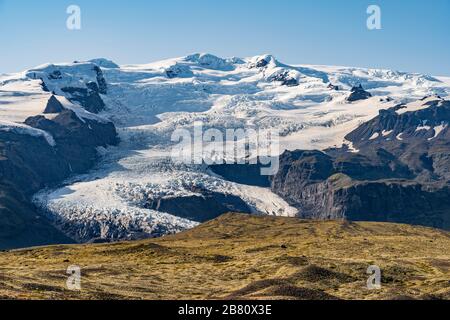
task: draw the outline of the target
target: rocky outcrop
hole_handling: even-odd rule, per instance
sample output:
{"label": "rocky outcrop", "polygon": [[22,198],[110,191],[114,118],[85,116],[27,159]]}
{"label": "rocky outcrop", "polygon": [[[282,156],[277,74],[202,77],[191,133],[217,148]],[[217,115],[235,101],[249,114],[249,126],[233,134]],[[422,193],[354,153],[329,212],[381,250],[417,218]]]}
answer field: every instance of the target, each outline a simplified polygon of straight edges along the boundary
{"label": "rocky outcrop", "polygon": [[0,249],[7,249],[58,243],[69,243],[74,242],[54,228],[43,216],[39,215],[36,209],[30,200],[33,193],[45,186],[57,183],[70,175],[69,166],[57,157],[53,148],[43,137],[39,137],[11,132],[0,132]]}
{"label": "rocky outcrop", "polygon": [[450,148],[448,142],[450,138],[450,102],[436,97],[429,97],[419,105],[409,110],[407,105],[400,105],[390,109],[380,111],[378,116],[362,125],[346,136],[347,140],[352,142],[353,146],[365,153],[378,149],[383,149],[390,153],[404,163],[424,182],[450,182]]}
{"label": "rocky outcrop", "polygon": [[450,189],[447,187],[435,189],[409,181],[383,180],[369,181],[361,181],[355,180],[343,174],[336,174],[321,182],[311,184],[301,187],[290,184],[286,184],[289,188],[284,189],[283,196],[292,204],[300,208],[301,218],[322,219],[346,219],[354,221],[373,221],[392,222],[422,225],[438,228],[450,229]]}
{"label": "rocky outcrop", "polygon": [[166,76],[171,79],[176,78],[180,78],[189,77],[193,76],[193,73],[191,69],[187,66],[176,63],[176,64],[173,65],[165,69]]}
{"label": "rocky outcrop", "polygon": [[[446,229],[450,229],[450,190],[448,186],[441,187],[428,184],[422,184],[413,180],[389,178],[388,172],[381,173],[377,180],[376,173],[381,168],[376,166],[353,168],[351,164],[346,167],[339,166],[335,158],[330,166],[330,160],[323,157],[309,158],[305,156],[302,160],[294,161],[284,154],[282,162],[282,170],[272,179],[272,190],[284,198],[292,205],[298,207],[301,218],[326,219],[346,219],[358,221],[376,221],[405,223],[422,225]],[[342,172],[347,172],[350,176]],[[396,175],[394,171],[392,177]]]}
{"label": "rocky outcrop", "polygon": [[74,241],[52,226],[50,222],[42,216],[36,213],[36,209],[31,203],[26,195],[12,183],[2,179],[0,186],[0,250],[36,246],[59,243],[73,243]]}
{"label": "rocky outcrop", "polygon": [[117,134],[114,125],[110,122],[102,122],[86,119],[80,119],[72,110],[64,110],[51,120],[48,119],[44,116],[36,116],[27,119],[25,123],[31,127],[43,130],[50,133],[55,140],[56,144],[54,151],[59,160],[63,160],[67,165],[72,173],[77,173],[86,171],[96,162],[97,154],[96,148],[100,146],[115,145],[118,141]]}
{"label": "rocky outcrop", "polygon": [[269,63],[268,59],[258,59],[260,60],[256,61],[255,66],[257,68],[262,68],[266,67]]}
{"label": "rocky outcrop", "polygon": [[261,175],[261,169],[264,167],[260,163],[256,164],[228,164],[212,165],[208,167],[216,174],[221,176],[227,180],[238,183],[243,184],[254,186],[265,187],[270,187],[270,181],[269,177],[265,175]]}
{"label": "rocky outcrop", "polygon": [[45,109],[43,113],[46,114],[51,114],[58,113],[62,112],[65,108],[64,107],[58,99],[53,95],[52,95],[48,101]]}
{"label": "rocky outcrop", "polygon": [[200,195],[196,195],[180,197],[168,197],[150,201],[146,204],[145,208],[169,213],[175,216],[191,220],[197,222],[205,222],[213,219],[223,214],[231,212],[247,213],[251,213],[250,209],[242,199],[236,196],[222,193],[208,191],[204,191]]}
{"label": "rocky outcrop", "polygon": [[275,66],[279,64],[279,62],[271,55],[265,55],[261,56],[255,57],[249,63],[248,67],[251,68],[256,68],[263,69],[269,66],[269,65],[273,65]]}
{"label": "rocky outcrop", "polygon": [[361,84],[358,86],[356,86],[351,89],[351,93],[347,99],[345,99],[349,102],[353,102],[361,100],[365,100],[373,96],[369,93],[370,92],[365,91]]}
{"label": "rocky outcrop", "polygon": [[65,87],[60,89],[66,94],[67,94],[68,98],[71,102],[80,104],[82,106],[88,111],[94,113],[98,113],[105,109],[105,104],[100,95],[100,90],[98,85],[94,82],[90,82],[87,84],[87,88],[69,87]]}
{"label": "rocky outcrop", "polygon": [[329,89],[335,91],[339,91],[340,89],[340,87],[336,85],[334,85],[331,83],[329,83],[327,87]]}
{"label": "rocky outcrop", "polygon": [[[93,84],[98,85],[98,93],[107,95],[107,83],[101,68],[96,65],[94,67],[95,74],[96,72],[96,77],[97,83],[93,82]],[[88,88],[93,89],[89,87],[89,83],[87,84]]]}
{"label": "rocky outcrop", "polygon": [[290,75],[289,71],[282,71],[274,74],[268,77],[268,81],[271,82],[280,82],[282,86],[294,87],[299,85],[299,84],[298,80]]}
{"label": "rocky outcrop", "polygon": [[[30,79],[40,79],[42,82],[41,86],[44,91],[64,96],[72,102],[80,105],[90,112],[94,113],[98,113],[105,109],[105,105],[101,95],[106,95],[108,90],[108,85],[101,67],[91,62],[75,62],[74,64],[64,65],[57,65],[49,64],[27,71],[26,76]],[[104,62],[109,66],[113,66],[105,61],[98,60],[98,62]]]}
{"label": "rocky outcrop", "polygon": [[0,131],[0,177],[2,182],[7,182],[25,194],[30,195],[46,185],[55,183],[62,180],[70,174],[70,169],[68,164],[64,162],[57,156],[54,148],[42,137],[33,136],[25,134],[20,134],[13,132],[4,132]]}
{"label": "rocky outcrop", "polygon": [[[43,115],[28,118],[24,123],[30,127],[45,131],[54,141],[51,145],[44,135],[32,135],[21,132],[9,131],[0,131],[0,248],[9,248],[56,243],[69,243],[73,241],[57,230],[42,216],[38,212],[31,202],[32,195],[39,190],[59,183],[71,175],[86,172],[95,164],[98,158],[97,147],[116,144],[118,140],[114,125],[110,122],[81,118],[72,110],[65,109],[50,118]],[[54,113],[58,108],[57,99],[52,97],[47,107]]]}

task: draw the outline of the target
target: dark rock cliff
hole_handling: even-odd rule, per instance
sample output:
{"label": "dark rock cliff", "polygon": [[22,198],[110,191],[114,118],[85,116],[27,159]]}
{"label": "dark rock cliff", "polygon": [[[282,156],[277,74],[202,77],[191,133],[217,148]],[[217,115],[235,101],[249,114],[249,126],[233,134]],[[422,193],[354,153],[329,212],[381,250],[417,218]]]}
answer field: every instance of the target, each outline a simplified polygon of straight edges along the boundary
{"label": "dark rock cliff", "polygon": [[302,217],[322,219],[341,219],[398,222],[450,229],[450,131],[448,127],[450,120],[450,102],[438,98],[427,102],[417,110],[398,112],[407,106],[398,106],[388,110],[381,111],[379,116],[365,123],[347,135],[346,139],[352,142],[358,152],[349,152],[348,148],[331,149],[323,151],[286,151],[280,158],[280,170],[271,180],[271,189],[298,208]]}
{"label": "dark rock cliff", "polygon": [[173,197],[165,198],[149,201],[145,206],[146,208],[169,213],[176,216],[199,222],[205,222],[214,219],[223,214],[231,212],[247,213],[251,213],[250,209],[242,199],[236,196],[216,192],[204,191],[199,195],[195,195],[183,197]]}
{"label": "dark rock cliff", "polygon": [[44,114],[29,118],[24,123],[31,127],[43,130],[52,135],[55,143],[51,144],[42,136],[35,136],[12,131],[0,131],[0,249],[68,242],[72,241],[52,227],[46,219],[39,215],[30,200],[32,195],[40,189],[60,183],[66,178],[73,174],[87,172],[96,162],[98,158],[96,147],[113,145],[118,142],[117,134],[114,125],[110,122],[87,119],[80,119],[73,111],[64,109],[55,116],[48,118]]}
{"label": "dark rock cliff", "polygon": [[269,177],[260,176],[261,165],[227,165],[211,166],[211,170],[229,180],[244,184],[268,187],[298,209],[300,217],[318,219],[339,219],[398,222],[450,229],[450,102],[437,97],[429,97],[410,110],[408,106],[400,105],[388,110],[382,110],[378,116],[360,126],[346,136],[346,140],[350,141],[358,152],[351,152],[347,146],[322,151],[300,150],[284,152],[280,157],[280,168],[276,175]]}
{"label": "dark rock cliff", "polygon": [[351,93],[347,99],[348,102],[353,102],[361,100],[365,100],[373,96],[369,93],[370,92],[365,91],[361,84],[360,86],[356,86],[351,89]]}

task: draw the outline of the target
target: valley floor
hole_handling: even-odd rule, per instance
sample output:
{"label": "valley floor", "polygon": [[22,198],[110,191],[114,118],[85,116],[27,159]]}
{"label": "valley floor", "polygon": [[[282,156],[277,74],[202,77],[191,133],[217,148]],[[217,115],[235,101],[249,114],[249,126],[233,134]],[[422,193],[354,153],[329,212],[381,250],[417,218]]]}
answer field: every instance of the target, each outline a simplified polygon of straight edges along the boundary
{"label": "valley floor", "polygon": [[[450,299],[450,233],[422,227],[382,223],[355,223],[339,221],[306,221],[293,218],[281,218],[228,214],[191,230],[175,235],[152,240],[106,244],[41,247],[0,253],[0,298],[9,299],[320,299]],[[81,291],[69,291],[66,286],[67,277],[66,270],[71,264],[81,267]],[[381,289],[372,291],[367,288],[367,268],[372,265],[379,266],[382,272]]]}

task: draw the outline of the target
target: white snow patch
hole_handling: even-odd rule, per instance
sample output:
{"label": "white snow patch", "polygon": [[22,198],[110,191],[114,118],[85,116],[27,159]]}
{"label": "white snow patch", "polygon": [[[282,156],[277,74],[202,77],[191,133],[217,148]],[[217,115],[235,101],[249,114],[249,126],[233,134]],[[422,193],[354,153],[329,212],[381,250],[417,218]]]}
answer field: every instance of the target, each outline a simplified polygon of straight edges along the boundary
{"label": "white snow patch", "polygon": [[376,139],[381,135],[377,132],[373,134],[369,139],[370,140],[375,140]]}
{"label": "white snow patch", "polygon": [[441,100],[441,98],[440,98],[435,95],[432,95],[424,99],[420,99],[409,103],[403,108],[396,110],[396,113],[400,115],[405,113],[408,112],[412,112],[422,110],[429,108],[428,102],[429,103],[437,100]]}
{"label": "white snow patch", "polygon": [[439,136],[442,131],[447,128],[448,124],[442,124],[433,128],[434,132],[434,136],[433,137],[428,139],[430,141],[434,139]]}
{"label": "white snow patch", "polygon": [[425,130],[426,131],[432,130],[431,129],[431,127],[430,126],[422,125],[423,126],[418,126],[415,131],[416,132]]}

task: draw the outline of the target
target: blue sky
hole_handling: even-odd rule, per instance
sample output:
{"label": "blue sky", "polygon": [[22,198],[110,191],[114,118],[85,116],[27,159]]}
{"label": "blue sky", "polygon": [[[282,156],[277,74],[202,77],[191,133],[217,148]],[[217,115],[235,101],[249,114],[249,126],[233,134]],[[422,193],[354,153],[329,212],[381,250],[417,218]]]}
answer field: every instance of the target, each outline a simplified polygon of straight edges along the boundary
{"label": "blue sky", "polygon": [[[98,57],[108,57],[118,63],[144,63],[166,58],[181,56],[196,52],[207,52],[222,56],[251,56],[270,52],[285,63],[339,65],[383,68],[450,76],[450,0],[419,1],[415,0],[276,0],[131,0],[125,1],[103,0],[38,0],[0,0],[0,73],[19,71],[47,62],[58,62],[88,59]],[[72,4],[80,5],[82,12],[82,30],[70,32],[66,27],[66,8]],[[380,5],[382,12],[382,30],[369,31],[366,27],[366,9],[371,4]]]}

